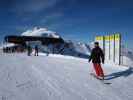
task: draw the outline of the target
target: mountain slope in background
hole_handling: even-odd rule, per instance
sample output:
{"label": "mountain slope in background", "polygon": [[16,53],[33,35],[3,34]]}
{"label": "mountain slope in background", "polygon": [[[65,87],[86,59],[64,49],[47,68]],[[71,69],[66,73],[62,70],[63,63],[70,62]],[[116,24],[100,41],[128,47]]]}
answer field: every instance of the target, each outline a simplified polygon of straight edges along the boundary
{"label": "mountain slope in background", "polygon": [[121,52],[121,62],[123,65],[130,66],[130,67],[133,66],[133,52],[129,50],[123,46],[122,45]]}

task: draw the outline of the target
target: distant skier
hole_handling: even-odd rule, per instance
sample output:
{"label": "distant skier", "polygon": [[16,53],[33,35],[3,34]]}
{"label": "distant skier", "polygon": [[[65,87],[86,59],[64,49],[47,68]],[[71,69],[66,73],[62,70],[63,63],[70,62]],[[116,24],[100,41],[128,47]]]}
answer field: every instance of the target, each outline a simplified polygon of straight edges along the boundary
{"label": "distant skier", "polygon": [[38,56],[38,46],[36,44],[35,49],[35,56]]}
{"label": "distant skier", "polygon": [[27,55],[30,56],[31,56],[32,49],[30,45],[27,46],[27,52],[28,50]]}
{"label": "distant skier", "polygon": [[96,73],[96,77],[100,79],[104,80],[104,74],[103,70],[101,66],[101,60],[104,65],[104,54],[101,48],[99,47],[99,43],[97,42],[94,43],[95,46],[92,50],[91,55],[89,59],[89,63],[92,59],[92,62]]}

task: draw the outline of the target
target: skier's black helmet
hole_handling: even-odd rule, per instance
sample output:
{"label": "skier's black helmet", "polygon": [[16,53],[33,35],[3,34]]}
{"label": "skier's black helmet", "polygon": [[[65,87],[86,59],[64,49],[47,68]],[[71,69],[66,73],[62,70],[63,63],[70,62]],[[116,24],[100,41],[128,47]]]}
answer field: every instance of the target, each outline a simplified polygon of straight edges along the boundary
{"label": "skier's black helmet", "polygon": [[99,42],[95,42],[94,44],[97,45],[99,45]]}

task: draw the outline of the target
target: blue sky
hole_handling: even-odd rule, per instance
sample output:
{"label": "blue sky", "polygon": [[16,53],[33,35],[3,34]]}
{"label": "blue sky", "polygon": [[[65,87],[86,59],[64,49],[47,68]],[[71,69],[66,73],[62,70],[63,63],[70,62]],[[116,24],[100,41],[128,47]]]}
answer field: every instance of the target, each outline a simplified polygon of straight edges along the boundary
{"label": "blue sky", "polygon": [[79,41],[89,43],[87,42],[93,41],[95,35],[100,35],[107,34],[107,32],[111,33],[116,32],[121,32],[122,34],[123,42],[128,48],[133,49],[132,41],[133,33],[132,35],[133,29],[133,0],[0,0],[0,41],[6,35],[15,34],[19,35],[20,34],[28,29],[32,29],[32,28],[37,26],[40,27],[45,27],[49,29],[57,32],[66,39],[70,39],[75,41]]}

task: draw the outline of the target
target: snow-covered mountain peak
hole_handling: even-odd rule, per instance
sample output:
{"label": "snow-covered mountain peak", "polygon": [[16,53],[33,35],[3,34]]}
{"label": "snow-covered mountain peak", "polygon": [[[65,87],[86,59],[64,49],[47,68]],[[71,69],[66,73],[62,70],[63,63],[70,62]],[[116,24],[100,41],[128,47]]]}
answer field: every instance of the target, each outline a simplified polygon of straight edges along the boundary
{"label": "snow-covered mountain peak", "polygon": [[30,30],[28,30],[22,33],[21,35],[24,36],[36,36],[47,37],[60,38],[59,34],[58,36],[56,32],[51,31],[46,28],[39,28],[35,27],[34,29]]}

